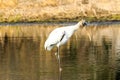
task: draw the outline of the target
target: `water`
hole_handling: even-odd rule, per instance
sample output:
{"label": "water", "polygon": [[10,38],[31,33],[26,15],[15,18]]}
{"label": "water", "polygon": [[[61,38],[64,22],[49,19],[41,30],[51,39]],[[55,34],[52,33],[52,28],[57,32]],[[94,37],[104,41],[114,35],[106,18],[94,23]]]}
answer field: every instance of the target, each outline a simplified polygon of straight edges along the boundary
{"label": "water", "polygon": [[113,24],[106,23],[102,24],[94,23],[83,29],[81,28],[77,31],[75,33],[67,43],[60,48],[61,64],[61,65],[63,69],[61,73],[61,76],[58,70],[58,63],[54,54],[56,52],[56,48],[49,52],[44,50],[44,43],[47,38],[48,35],[54,28],[59,27],[65,25],[71,25],[63,23],[65,24],[60,23],[62,24],[53,24],[55,25],[49,24],[50,25],[44,24],[6,24],[1,25],[0,30],[0,80],[59,80],[60,77],[61,79],[62,80],[120,80],[120,29],[120,25],[119,23]]}

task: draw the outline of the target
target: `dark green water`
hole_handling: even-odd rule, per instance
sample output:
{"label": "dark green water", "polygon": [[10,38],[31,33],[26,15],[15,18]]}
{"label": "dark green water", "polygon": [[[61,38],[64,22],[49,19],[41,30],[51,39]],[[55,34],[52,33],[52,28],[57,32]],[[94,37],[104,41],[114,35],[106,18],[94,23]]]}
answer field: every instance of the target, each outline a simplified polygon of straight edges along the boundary
{"label": "dark green water", "polygon": [[[36,35],[41,35],[39,36],[35,36],[29,37],[23,36],[25,37],[17,37],[19,36],[13,37],[9,37],[6,35],[5,37],[1,37],[0,40],[0,80],[59,80],[60,77],[61,79],[62,80],[120,80],[120,24],[116,23],[118,24],[108,24],[104,25],[100,24],[101,25],[94,24],[89,26],[84,30],[79,29],[66,44],[62,46],[60,52],[61,60],[61,64],[63,69],[60,76],[58,69],[58,64],[56,58],[54,54],[56,52],[56,48],[49,52],[44,50],[44,45],[43,45],[50,31],[53,30],[53,27],[45,26],[45,27],[41,29],[41,25],[32,25],[28,25],[26,26],[33,27],[33,31]],[[39,30],[39,32],[35,33],[36,31],[35,26],[40,29]],[[0,33],[2,34],[5,30],[1,28]],[[17,25],[22,27],[24,25]],[[91,39],[90,41],[88,37],[88,35]],[[56,25],[54,25],[54,28],[56,28]],[[14,28],[13,31],[14,33]]]}

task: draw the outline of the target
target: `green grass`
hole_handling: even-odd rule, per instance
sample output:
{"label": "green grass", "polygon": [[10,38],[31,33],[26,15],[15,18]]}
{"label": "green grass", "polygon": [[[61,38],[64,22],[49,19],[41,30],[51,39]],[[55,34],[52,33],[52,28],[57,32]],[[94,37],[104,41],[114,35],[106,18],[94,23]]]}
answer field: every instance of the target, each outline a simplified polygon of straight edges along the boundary
{"label": "green grass", "polygon": [[42,19],[38,17],[36,18],[37,17],[33,18],[35,17],[31,18],[24,18],[20,15],[10,16],[7,18],[5,18],[0,15],[0,22],[65,22],[63,21],[68,22],[66,21],[70,22],[74,21],[72,22],[77,21],[78,21],[82,19],[86,19],[88,21],[109,21],[116,20],[120,20],[120,15],[116,14],[118,15],[101,16],[99,18],[95,17],[84,17],[70,18],[72,19],[66,18],[47,18],[49,19],[45,18],[47,19]]}

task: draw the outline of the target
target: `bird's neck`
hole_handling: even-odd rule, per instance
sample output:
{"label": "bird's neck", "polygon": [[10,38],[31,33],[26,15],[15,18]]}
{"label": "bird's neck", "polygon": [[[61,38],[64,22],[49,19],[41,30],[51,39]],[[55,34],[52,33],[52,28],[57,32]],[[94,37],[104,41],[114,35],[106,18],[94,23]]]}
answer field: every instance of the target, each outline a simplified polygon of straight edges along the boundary
{"label": "bird's neck", "polygon": [[80,29],[78,28],[82,25],[79,21],[77,24],[73,26],[74,31],[75,30]]}

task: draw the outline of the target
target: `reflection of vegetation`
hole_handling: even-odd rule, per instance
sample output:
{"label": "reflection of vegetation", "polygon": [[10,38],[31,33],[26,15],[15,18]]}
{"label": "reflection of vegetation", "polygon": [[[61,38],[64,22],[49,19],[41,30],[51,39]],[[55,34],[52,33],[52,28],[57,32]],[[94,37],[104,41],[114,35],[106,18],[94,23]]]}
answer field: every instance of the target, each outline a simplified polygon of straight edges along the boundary
{"label": "reflection of vegetation", "polygon": [[[44,34],[46,38],[47,36],[54,28],[58,27],[58,24],[57,26],[55,25],[49,25],[49,27],[46,26],[48,25],[30,24],[26,25],[22,24],[24,25],[20,24],[22,25],[16,24],[12,25],[1,25],[0,30],[0,39],[3,39],[5,36],[10,37],[32,37],[36,38],[34,37],[40,38],[38,37],[42,38]],[[80,42],[76,42],[76,38],[80,38],[83,37],[88,39],[89,42],[88,33],[89,35],[94,42],[94,44],[98,45],[102,45],[102,43],[103,39],[101,38],[106,37],[104,38],[108,39],[113,36],[117,34],[119,34],[119,30],[120,28],[116,26],[115,28],[111,26],[112,27],[108,26],[110,27],[107,26],[107,28],[105,24],[103,28],[102,26],[97,27],[91,26],[90,28],[90,26],[86,28],[86,30],[83,29],[82,32],[80,28],[76,33],[75,33],[73,37],[74,38],[73,42],[74,40],[76,45],[77,44]],[[76,49],[76,47],[74,44],[72,47],[73,50],[73,48]],[[72,45],[70,44],[72,43],[68,42],[69,45]]]}
{"label": "reflection of vegetation", "polygon": [[[115,61],[115,52],[116,43],[119,42],[119,37],[120,31],[118,25],[112,25],[110,26],[106,25],[100,26],[90,26],[86,28],[86,30],[82,29],[84,30],[79,29],[72,37],[67,43],[67,44],[61,47],[61,55],[62,65],[64,69],[63,73],[63,78],[66,78],[70,80],[71,78],[73,79],[98,80],[114,80],[115,76],[115,69],[111,69],[111,67],[116,68]],[[8,70],[6,77],[7,76],[11,77],[12,76],[7,74],[14,72],[14,74],[20,75],[23,74],[31,78],[31,74],[33,76],[32,80],[37,79],[41,76],[40,79],[48,78],[50,78],[45,76],[57,76],[56,72],[57,68],[57,63],[56,59],[52,56],[55,51],[55,47],[52,52],[48,52],[46,53],[43,46],[46,39],[48,35],[54,28],[59,27],[58,25],[48,25],[50,26],[42,25],[31,24],[21,25],[16,24],[14,25],[2,25],[0,28],[0,50],[1,48],[0,55],[0,65],[1,63],[0,68],[4,68],[1,66],[5,65],[4,70],[1,69],[1,73],[3,73]],[[91,41],[89,41],[87,32],[88,34],[89,32],[91,39]],[[47,53],[51,53],[52,54],[47,54]]]}

